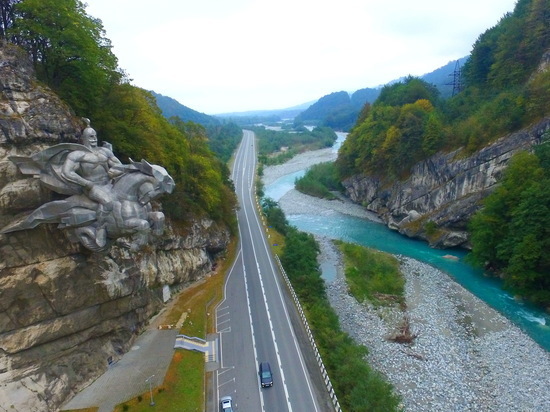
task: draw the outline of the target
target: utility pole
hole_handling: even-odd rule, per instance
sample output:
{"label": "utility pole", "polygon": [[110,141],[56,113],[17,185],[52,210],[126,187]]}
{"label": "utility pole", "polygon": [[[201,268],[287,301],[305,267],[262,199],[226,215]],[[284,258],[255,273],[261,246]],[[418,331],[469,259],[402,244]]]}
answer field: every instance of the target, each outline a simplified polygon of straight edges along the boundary
{"label": "utility pole", "polygon": [[462,74],[459,60],[457,60],[455,64],[455,68],[452,74],[453,78],[452,82],[445,84],[448,85],[453,86],[452,96],[454,96],[459,93],[462,89],[463,88],[462,79]]}
{"label": "utility pole", "polygon": [[150,397],[150,406],[154,406],[155,404],[153,397],[152,388],[152,378],[156,375],[152,375],[144,381],[147,383],[147,382],[149,383]]}

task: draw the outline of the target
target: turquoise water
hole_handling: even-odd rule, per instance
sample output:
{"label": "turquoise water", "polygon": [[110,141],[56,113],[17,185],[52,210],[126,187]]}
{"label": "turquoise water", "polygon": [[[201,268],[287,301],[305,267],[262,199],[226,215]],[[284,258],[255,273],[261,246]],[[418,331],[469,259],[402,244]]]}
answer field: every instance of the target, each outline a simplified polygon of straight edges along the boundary
{"label": "turquoise water", "polygon": [[[394,254],[401,254],[430,264],[447,273],[465,288],[501,313],[527,333],[534,341],[550,352],[550,316],[543,311],[530,305],[517,300],[507,292],[502,289],[500,280],[484,276],[482,271],[471,266],[464,261],[466,254],[463,250],[456,249],[450,250],[442,250],[430,248],[425,242],[407,238],[379,223],[334,212],[329,216],[308,215],[304,214],[287,216],[289,223],[302,231],[331,238],[359,244]],[[281,178],[265,189],[265,194],[275,200],[279,200],[282,195],[292,188],[295,179],[302,171]],[[454,255],[458,260],[444,258],[445,255]],[[332,273],[333,269],[326,267]]]}
{"label": "turquoise water", "polygon": [[264,197],[274,199],[272,200],[278,201],[286,193],[290,190],[294,188],[294,184],[295,180],[301,177],[305,174],[305,169],[297,172],[286,175],[276,180],[273,184],[269,185],[264,188]]}

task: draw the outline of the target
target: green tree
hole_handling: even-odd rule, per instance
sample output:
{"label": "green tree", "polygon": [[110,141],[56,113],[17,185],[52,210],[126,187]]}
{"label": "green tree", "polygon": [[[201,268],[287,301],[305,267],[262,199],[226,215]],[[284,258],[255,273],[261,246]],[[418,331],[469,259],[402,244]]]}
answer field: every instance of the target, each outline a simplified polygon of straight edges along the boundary
{"label": "green tree", "polygon": [[383,87],[379,96],[374,104],[379,105],[402,106],[409,103],[413,103],[419,100],[424,99],[429,101],[435,105],[439,99],[439,93],[436,87],[419,78],[411,76],[408,76],[404,81],[391,84]]}
{"label": "green tree", "polygon": [[433,112],[428,115],[422,138],[422,150],[426,156],[430,156],[436,153],[442,146],[444,142],[445,136],[443,121],[441,120],[441,116],[434,112]]}
{"label": "green tree", "polygon": [[208,139],[204,127],[195,123],[176,120],[174,123],[176,127],[185,137],[188,156],[183,161],[183,173],[182,178],[185,192],[188,197],[203,210],[216,220],[224,219],[229,223],[236,204],[233,188],[229,178],[229,171],[225,163],[216,157],[208,145]]}
{"label": "green tree", "polygon": [[393,171],[397,174],[408,169],[415,163],[425,157],[422,148],[422,141],[429,113],[433,111],[433,107],[427,99],[421,99],[412,103],[403,105],[398,119],[396,124],[401,133],[401,140],[397,150],[396,156],[392,157],[391,164]]}
{"label": "green tree", "polygon": [[237,124],[230,122],[232,123],[225,123],[221,125],[212,125],[206,127],[209,138],[209,145],[212,150],[223,162],[227,163],[236,149],[243,136],[242,130]]}
{"label": "green tree", "polygon": [[550,259],[547,255],[547,251],[550,246],[550,175],[548,149],[543,148],[535,154],[520,152],[512,158],[500,184],[490,196],[486,198],[483,209],[473,217],[470,226],[472,234],[473,256],[476,261],[504,275],[505,285],[516,292],[538,303],[545,304],[550,303]]}
{"label": "green tree", "polygon": [[522,200],[514,212],[514,216],[510,224],[510,236],[502,242],[501,253],[509,257],[507,266],[504,271],[507,286],[525,296],[538,303],[546,304],[550,303],[550,259],[547,252],[550,245],[550,197],[549,179],[537,182],[523,193]]}
{"label": "green tree", "polygon": [[304,193],[321,198],[332,199],[337,197],[331,191],[341,191],[343,190],[337,168],[335,166],[333,162],[326,162],[314,165],[306,171],[305,175],[295,181],[295,185],[296,189]]}
{"label": "green tree", "polygon": [[288,222],[282,210],[279,206],[277,202],[270,198],[262,198],[262,210],[270,226],[271,226],[278,232],[284,235],[288,234],[287,233],[288,227]]}
{"label": "green tree", "polygon": [[488,263],[497,270],[502,270],[510,258],[509,250],[502,247],[502,240],[508,238],[510,228],[509,224],[515,207],[519,204],[522,192],[533,183],[533,177],[540,174],[536,157],[526,152],[521,152],[515,156],[508,167],[500,184],[491,195],[485,199],[482,211],[475,215],[472,219],[471,226],[473,248],[473,255],[479,263]]}
{"label": "green tree", "polygon": [[13,24],[15,17],[15,13],[14,8],[15,4],[19,3],[22,0],[0,0],[0,38],[8,39],[8,31]]}
{"label": "green tree", "polygon": [[45,82],[57,92],[79,115],[88,116],[91,111],[100,105],[101,100],[111,85],[121,80],[122,75],[117,69],[117,59],[111,51],[110,41],[104,37],[104,31],[101,21],[88,16],[85,12],[84,4],[77,0],[25,0],[15,5],[15,20],[10,31],[19,45],[23,46],[31,55],[39,79]]}

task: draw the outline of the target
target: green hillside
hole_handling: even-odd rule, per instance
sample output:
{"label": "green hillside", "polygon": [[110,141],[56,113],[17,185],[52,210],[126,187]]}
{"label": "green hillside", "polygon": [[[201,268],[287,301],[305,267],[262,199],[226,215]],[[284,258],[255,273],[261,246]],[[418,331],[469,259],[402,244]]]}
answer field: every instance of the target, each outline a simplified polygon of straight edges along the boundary
{"label": "green hillside", "polygon": [[116,56],[112,53],[110,40],[106,38],[101,20],[88,16],[82,2],[71,0],[26,0],[22,2],[10,1],[0,2],[0,37],[2,41],[10,42],[22,48],[31,58],[39,81],[53,89],[74,111],[76,115],[90,119],[100,138],[112,143],[117,155],[124,161],[129,158],[144,159],[164,166],[175,179],[176,187],[174,193],[162,199],[163,209],[168,216],[185,224],[189,217],[205,215],[233,227],[235,223],[234,210],[236,202],[226,165],[216,157],[208,145],[206,130],[198,124],[184,121],[171,123],[164,117],[156,102],[155,96],[146,90],[130,85],[123,69],[119,68]]}
{"label": "green hillside", "polygon": [[[376,88],[366,88],[360,89],[351,94],[344,91],[336,92],[324,96],[305,110],[298,114],[295,119],[295,125],[303,124],[318,125],[330,127],[336,130],[348,131],[352,129],[365,105],[374,103],[380,94],[382,89],[380,86]],[[455,78],[456,75],[461,73],[462,67],[468,59],[468,57],[464,57],[458,60],[450,62],[434,71],[421,76],[419,78],[436,87],[441,97],[448,98],[452,96],[455,89],[453,82],[457,82],[457,90],[460,85],[460,78]],[[388,83],[388,86],[397,83],[405,81],[407,77],[402,78]]]}
{"label": "green hillside", "polygon": [[161,109],[162,113],[166,118],[177,117],[183,121],[189,121],[200,124],[204,126],[216,126],[221,124],[220,120],[215,117],[204,114],[194,110],[180,103],[176,100],[170,97],[151,91],[150,92],[155,97],[158,107]]}
{"label": "green hillside", "polygon": [[[364,174],[378,176],[390,184],[392,180],[406,177],[412,165],[440,151],[462,149],[462,155],[466,156],[500,137],[521,129],[550,115],[550,70],[538,70],[542,61],[550,61],[550,8],[547,0],[519,0],[513,12],[504,16],[499,23],[479,36],[462,71],[463,91],[448,99],[442,99],[436,87],[419,78],[409,77],[397,83],[385,86],[374,103],[366,106],[341,149],[336,163],[341,178]],[[547,132],[546,142],[533,154],[514,158],[500,186],[486,201],[485,206],[472,222],[473,255],[476,261],[503,276],[507,285],[513,290],[543,305],[550,305],[550,261],[547,251],[549,246],[550,208],[550,165],[546,148],[549,137]]]}

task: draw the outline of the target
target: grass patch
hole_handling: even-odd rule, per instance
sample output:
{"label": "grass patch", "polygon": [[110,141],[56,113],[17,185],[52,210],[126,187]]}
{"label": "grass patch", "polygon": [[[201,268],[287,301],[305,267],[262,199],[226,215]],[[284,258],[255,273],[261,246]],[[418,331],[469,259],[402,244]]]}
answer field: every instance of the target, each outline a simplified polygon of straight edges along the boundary
{"label": "grass patch", "polygon": [[295,188],[299,191],[305,194],[316,197],[331,200],[338,199],[331,191],[342,191],[343,188],[340,182],[341,178],[339,177],[337,169],[333,162],[325,162],[314,165],[306,171],[305,175],[295,181]]}
{"label": "grass patch", "polygon": [[344,256],[345,274],[350,292],[360,303],[366,300],[376,305],[383,305],[389,302],[396,303],[404,303],[404,290],[405,280],[400,271],[398,259],[392,255],[357,245],[339,241],[335,241]]}
{"label": "grass patch", "polygon": [[[155,404],[155,410],[170,412],[195,412],[202,411],[204,407],[204,355],[201,353],[183,350],[176,350],[173,357],[172,361],[163,383],[160,387],[153,388],[153,397]],[[149,390],[133,399],[126,401],[115,408],[113,412],[123,412],[127,411],[138,412],[151,411],[150,399],[151,401]]]}
{"label": "grass patch", "polygon": [[269,245],[273,253],[279,256],[281,255],[285,245],[285,237],[276,230],[272,228],[266,228],[266,232],[268,236]]}

